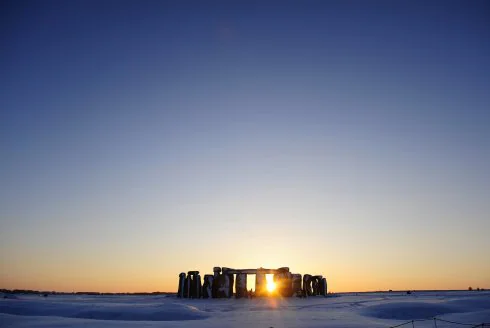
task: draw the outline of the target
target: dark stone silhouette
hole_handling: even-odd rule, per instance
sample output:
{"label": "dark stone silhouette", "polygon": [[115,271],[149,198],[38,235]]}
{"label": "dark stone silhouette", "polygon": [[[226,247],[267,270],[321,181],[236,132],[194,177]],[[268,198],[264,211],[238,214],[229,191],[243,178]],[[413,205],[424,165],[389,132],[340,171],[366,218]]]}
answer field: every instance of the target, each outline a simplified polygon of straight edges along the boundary
{"label": "dark stone silhouette", "polygon": [[204,280],[202,288],[202,297],[205,298],[209,298],[213,297],[212,290],[213,283],[214,277],[215,276],[207,274],[204,276]]}
{"label": "dark stone silhouette", "polygon": [[292,276],[290,272],[289,273],[289,268],[280,268],[276,274],[274,274],[274,281],[276,285],[276,290],[278,294],[284,297],[291,297],[292,295]]}
{"label": "dark stone silhouette", "polygon": [[201,284],[200,280],[199,271],[189,271],[187,276],[188,282],[188,297],[191,298],[200,298],[200,294]]}
{"label": "dark stone silhouette", "polygon": [[312,290],[313,296],[316,296],[321,295],[321,281],[323,278],[323,276],[319,275],[314,275],[316,276],[312,276],[311,280],[312,284]]}
{"label": "dark stone silhouette", "polygon": [[235,287],[236,294],[236,298],[243,298],[248,296],[247,293],[247,274],[241,273],[240,273],[236,275],[236,289]]}
{"label": "dark stone silhouette", "polygon": [[183,272],[179,274],[179,284],[177,294],[177,296],[182,298],[184,297],[184,293],[185,277],[186,276]]}
{"label": "dark stone silhouette", "polygon": [[292,274],[292,292],[294,296],[300,297],[303,295],[302,290],[302,278],[301,274]]}
{"label": "dark stone silhouette", "polygon": [[320,284],[320,294],[321,296],[325,296],[326,298],[327,294],[327,283],[326,278],[322,278]]}
{"label": "dark stone silhouette", "polygon": [[[276,269],[268,269],[264,268],[252,269],[238,269],[213,267],[213,275],[205,274],[202,282],[198,271],[188,271],[188,274],[183,273],[179,274],[179,287],[177,293],[177,297],[188,298],[229,298],[233,297],[233,287],[235,286],[235,293],[236,298],[242,298],[258,296],[302,297],[313,296],[327,296],[327,280],[321,275],[315,275],[305,274],[302,278],[301,274],[292,274],[287,266]],[[256,287],[255,292],[247,290],[247,274],[254,274],[256,277]],[[272,292],[267,291],[267,285],[266,274],[272,274],[276,289]]]}
{"label": "dark stone silhouette", "polygon": [[303,293],[304,297],[311,296],[313,296],[312,283],[312,276],[309,274],[305,274],[303,277]]}

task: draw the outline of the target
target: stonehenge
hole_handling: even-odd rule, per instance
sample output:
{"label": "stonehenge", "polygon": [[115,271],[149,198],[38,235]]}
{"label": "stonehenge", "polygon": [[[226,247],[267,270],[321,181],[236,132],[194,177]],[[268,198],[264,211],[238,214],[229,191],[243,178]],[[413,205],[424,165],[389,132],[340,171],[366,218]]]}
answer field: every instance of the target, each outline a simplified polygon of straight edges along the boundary
{"label": "stonehenge", "polygon": [[[269,296],[292,297],[327,296],[327,280],[321,275],[316,275],[291,273],[288,267],[283,267],[276,269],[268,269],[264,268],[252,269],[236,269],[225,267],[213,267],[213,274],[205,274],[202,281],[199,271],[188,271],[187,275],[183,272],[179,274],[179,280],[177,296],[181,298],[230,298],[234,296],[237,298],[245,298],[252,297],[252,293],[247,290],[247,275],[255,275],[255,291],[253,295],[258,297]],[[274,291],[268,291],[266,274],[272,274],[275,287]]]}

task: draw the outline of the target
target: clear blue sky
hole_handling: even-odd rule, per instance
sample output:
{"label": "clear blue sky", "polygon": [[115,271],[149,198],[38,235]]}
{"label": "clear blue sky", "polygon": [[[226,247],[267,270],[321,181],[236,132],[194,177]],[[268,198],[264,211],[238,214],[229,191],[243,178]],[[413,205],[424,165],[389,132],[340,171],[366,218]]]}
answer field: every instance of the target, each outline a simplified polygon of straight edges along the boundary
{"label": "clear blue sky", "polygon": [[177,273],[195,268],[207,273],[214,265],[259,267],[288,265],[300,273],[324,273],[336,291],[393,288],[445,288],[490,287],[489,239],[490,219],[490,2],[486,1],[101,1],[3,1],[0,10],[0,287],[72,290],[174,290]]}

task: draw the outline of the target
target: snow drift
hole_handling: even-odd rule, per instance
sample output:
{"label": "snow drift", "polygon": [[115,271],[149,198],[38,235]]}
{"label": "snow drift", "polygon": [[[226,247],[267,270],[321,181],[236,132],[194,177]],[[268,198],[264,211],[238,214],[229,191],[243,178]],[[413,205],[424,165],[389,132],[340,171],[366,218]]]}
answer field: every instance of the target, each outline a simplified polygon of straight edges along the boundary
{"label": "snow drift", "polygon": [[14,302],[0,302],[0,313],[27,316],[53,316],[69,318],[80,318],[85,319],[108,320],[137,321],[166,321],[197,320],[207,318],[209,315],[190,305],[166,302],[159,304],[140,304],[128,303],[122,304],[100,303],[84,304],[77,303],[45,302],[26,300],[17,300]]}

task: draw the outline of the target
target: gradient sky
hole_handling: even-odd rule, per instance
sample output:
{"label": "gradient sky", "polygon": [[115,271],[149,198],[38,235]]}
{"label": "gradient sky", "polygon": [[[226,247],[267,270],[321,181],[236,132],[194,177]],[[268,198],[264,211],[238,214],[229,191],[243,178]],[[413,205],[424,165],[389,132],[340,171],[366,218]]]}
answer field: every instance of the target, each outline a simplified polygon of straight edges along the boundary
{"label": "gradient sky", "polygon": [[490,286],[490,3],[486,1],[346,1],[275,1],[2,1],[0,14],[0,288],[23,288],[68,291],[176,291],[178,272],[196,269],[209,274],[214,265],[247,268],[289,266],[294,272],[326,275],[332,292],[390,289],[461,289]]}

